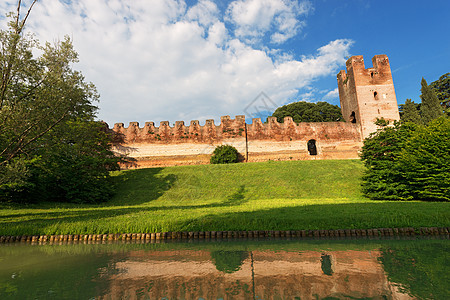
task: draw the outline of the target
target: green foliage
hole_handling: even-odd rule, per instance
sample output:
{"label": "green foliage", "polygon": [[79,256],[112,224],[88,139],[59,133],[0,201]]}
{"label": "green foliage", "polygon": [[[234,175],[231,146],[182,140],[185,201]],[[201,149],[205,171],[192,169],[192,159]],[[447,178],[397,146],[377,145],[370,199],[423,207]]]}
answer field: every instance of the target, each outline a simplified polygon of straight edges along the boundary
{"label": "green foliage", "polygon": [[[111,148],[114,136],[106,131],[104,124],[93,121],[98,108],[91,103],[99,97],[93,84],[85,82],[82,73],[72,69],[72,65],[78,61],[78,54],[74,51],[71,40],[67,37],[54,45],[47,43],[43,47],[30,35],[23,34],[26,18],[20,20],[20,8],[16,15],[10,14],[11,19],[7,30],[0,30],[0,118],[2,126],[0,128],[0,201],[56,200],[61,201],[96,201],[105,200],[110,193],[111,187],[108,183],[109,170],[117,169],[119,159],[113,155]],[[43,53],[36,59],[32,53]]]}
{"label": "green foliage", "polygon": [[421,118],[419,112],[419,105],[415,103],[409,99],[407,99],[404,104],[400,106],[400,114],[401,120],[403,123],[407,122],[411,122],[416,124],[420,124],[422,123]]}
{"label": "green foliage", "polygon": [[372,199],[406,200],[411,199],[438,201],[450,201],[450,181],[448,177],[450,170],[450,122],[448,118],[441,117],[430,122],[428,126],[422,126],[411,123],[397,123],[392,127],[385,127],[379,130],[364,141],[361,157],[367,169],[363,177],[363,192]]}
{"label": "green foliage", "polygon": [[405,142],[411,135],[415,129],[414,124],[410,123],[403,125],[396,123],[391,127],[387,126],[370,135],[364,142],[361,153],[361,158],[367,168],[363,176],[363,193],[373,199],[384,199],[388,200],[405,199],[406,195],[406,187],[400,171],[397,167],[397,162],[399,158],[402,147]]}
{"label": "green foliage", "polygon": [[31,160],[16,158],[12,160],[7,164],[1,167],[0,168],[0,199],[21,199],[24,194],[36,188],[35,183],[31,181],[33,174],[32,170],[35,164],[39,161],[40,157],[36,157]]}
{"label": "green foliage", "polygon": [[429,85],[435,92],[440,102],[442,107],[448,116],[450,116],[450,73],[445,73],[447,74],[442,75],[439,79],[433,82]]}
{"label": "green foliage", "polygon": [[436,94],[432,88],[428,86],[426,80],[422,77],[421,86],[421,98],[422,102],[420,108],[420,112],[423,124],[426,124],[442,115],[443,114],[443,110],[437,97]]}
{"label": "green foliage", "polygon": [[237,149],[230,145],[222,145],[217,147],[216,147],[210,159],[210,163],[213,164],[221,164],[234,163],[238,162],[239,158],[239,153],[238,153]]}
{"label": "green foliage", "polygon": [[416,199],[450,201],[450,119],[442,117],[431,121],[427,127],[422,126],[418,127],[412,136],[405,142],[401,152],[398,167],[401,171],[408,185],[409,194]]}
{"label": "green foliage", "polygon": [[276,109],[272,116],[277,118],[278,122],[284,122],[284,117],[292,117],[295,122],[334,122],[343,120],[341,110],[338,106],[329,104],[330,103],[324,102],[311,103],[307,102],[301,101],[285,105]]}
{"label": "green foliage", "polygon": [[224,251],[211,251],[211,257],[215,265],[217,270],[226,273],[233,273],[239,270],[244,261],[248,256],[248,251]]}
{"label": "green foliage", "polygon": [[109,171],[118,169],[118,163],[121,159],[110,150],[110,135],[107,131],[106,125],[98,122],[90,121],[68,121],[63,126],[59,126],[50,134],[45,137],[45,144],[49,146],[41,150],[41,162],[37,165],[38,171],[37,178],[40,188],[45,190],[40,195],[45,195],[42,200],[80,202],[98,202],[107,200],[112,194],[112,186]]}

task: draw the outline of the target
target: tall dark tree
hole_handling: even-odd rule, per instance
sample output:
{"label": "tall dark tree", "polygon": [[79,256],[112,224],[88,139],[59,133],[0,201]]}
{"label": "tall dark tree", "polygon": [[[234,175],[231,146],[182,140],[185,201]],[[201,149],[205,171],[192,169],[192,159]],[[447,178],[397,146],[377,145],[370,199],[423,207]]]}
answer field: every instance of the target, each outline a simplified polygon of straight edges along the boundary
{"label": "tall dark tree", "polygon": [[450,73],[447,73],[443,75],[438,79],[430,84],[430,87],[433,88],[441,104],[441,105],[448,116],[450,116]]}
{"label": "tall dark tree", "polygon": [[314,103],[299,101],[280,107],[276,109],[272,116],[277,118],[278,122],[284,122],[284,117],[292,117],[295,122],[331,122],[342,121],[343,119],[341,112],[341,110],[338,106],[330,104],[326,102],[320,102]]}
{"label": "tall dark tree", "polygon": [[442,115],[443,114],[443,110],[441,106],[438,98],[436,94],[433,89],[429,86],[424,78],[422,78],[421,85],[421,98],[422,102],[421,104],[420,111],[423,123],[426,124]]}
{"label": "tall dark tree", "polygon": [[401,114],[400,114],[402,123],[403,122],[411,122],[416,124],[420,124],[422,123],[418,108],[418,105],[414,103],[411,99],[406,99],[405,104],[401,105]]}

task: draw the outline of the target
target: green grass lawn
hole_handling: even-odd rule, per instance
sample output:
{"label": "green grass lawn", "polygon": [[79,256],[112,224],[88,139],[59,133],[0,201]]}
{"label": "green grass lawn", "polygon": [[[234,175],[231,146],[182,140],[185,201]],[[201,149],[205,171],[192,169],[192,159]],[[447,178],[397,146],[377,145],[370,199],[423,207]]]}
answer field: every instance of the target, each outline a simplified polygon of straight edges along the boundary
{"label": "green grass lawn", "polygon": [[114,173],[117,184],[117,194],[110,201],[100,205],[60,204],[47,203],[38,205],[18,206],[4,204],[0,206],[0,235],[74,234],[125,233],[180,231],[272,230],[333,229],[396,227],[449,227],[450,203],[409,201],[374,201],[363,197],[360,191],[360,182],[363,166],[359,160],[323,160],[319,161],[299,161],[271,162],[224,165],[205,165],[142,169]]}

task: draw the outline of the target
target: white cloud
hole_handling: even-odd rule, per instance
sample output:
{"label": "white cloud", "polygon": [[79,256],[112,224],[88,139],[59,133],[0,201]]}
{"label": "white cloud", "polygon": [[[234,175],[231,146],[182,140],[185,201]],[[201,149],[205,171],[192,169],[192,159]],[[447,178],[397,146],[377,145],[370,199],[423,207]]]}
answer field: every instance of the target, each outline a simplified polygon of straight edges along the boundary
{"label": "white cloud", "polygon": [[219,15],[219,11],[215,3],[211,1],[207,0],[199,0],[197,4],[191,7],[187,12],[186,16],[188,20],[194,20],[198,21],[202,25],[210,25],[215,23]]}
{"label": "white cloud", "polygon": [[[53,41],[67,34],[73,38],[74,46],[79,53],[80,63],[74,67],[81,70],[88,81],[94,82],[101,94],[99,118],[109,123],[137,121],[141,122],[169,120],[171,124],[178,120],[206,119],[211,118],[218,120],[221,115],[233,115],[243,114],[246,107],[262,90],[275,102],[280,105],[296,97],[301,89],[309,86],[320,77],[335,75],[349,53],[352,41],[343,39],[332,41],[318,49],[316,53],[296,59],[292,54],[266,46],[257,48],[247,43],[246,39],[232,34],[213,1],[202,1],[190,8],[181,0],[152,0],[150,5],[146,0],[82,0],[69,2],[60,0],[41,0],[36,5],[29,20],[29,30],[35,32],[41,41]],[[277,23],[276,30],[267,29],[269,33],[277,32],[286,37],[294,25],[289,25],[289,17],[275,21],[293,1],[275,1],[270,11],[264,11],[270,18],[270,24]],[[258,24],[255,28],[265,28],[265,21],[243,12],[241,24]],[[295,16],[305,14],[308,9],[297,6]],[[249,0],[232,2],[229,7],[253,2]]]}
{"label": "white cloud", "polygon": [[245,39],[248,43],[255,43],[270,32],[271,43],[280,44],[297,34],[300,29],[305,25],[305,21],[300,21],[298,17],[306,15],[313,9],[309,1],[304,1],[300,3],[295,0],[237,0],[230,4],[227,11],[227,20],[234,24],[236,28],[234,33],[237,37]]}
{"label": "white cloud", "polygon": [[323,98],[323,100],[330,100],[338,98],[339,96],[338,88],[335,88],[335,89],[328,92],[326,94]]}

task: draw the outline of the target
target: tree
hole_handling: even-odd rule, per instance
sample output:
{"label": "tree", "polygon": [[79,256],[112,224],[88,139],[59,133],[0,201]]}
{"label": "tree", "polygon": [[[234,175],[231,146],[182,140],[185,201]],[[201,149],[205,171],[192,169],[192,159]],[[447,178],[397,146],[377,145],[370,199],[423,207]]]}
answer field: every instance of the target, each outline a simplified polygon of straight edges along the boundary
{"label": "tree", "polygon": [[428,124],[432,120],[437,118],[443,114],[443,110],[437,97],[433,89],[429,87],[425,79],[422,77],[421,86],[421,97],[420,95],[422,101],[420,109],[422,120],[424,124]]}
{"label": "tree", "polygon": [[[74,51],[71,41],[68,37],[52,45],[48,43],[42,46],[30,35],[24,33],[25,23],[36,0],[32,4],[23,19],[20,13],[21,4],[19,0],[16,14],[9,14],[11,19],[6,30],[0,30],[0,118],[2,126],[0,128],[0,197],[17,200],[38,195],[45,200],[53,199],[58,190],[65,189],[66,193],[59,193],[58,200],[75,201],[92,201],[105,200],[100,194],[102,189],[107,194],[108,170],[117,169],[120,158],[115,157],[111,149],[112,137],[104,125],[94,120],[97,109],[91,102],[97,101],[99,97],[93,84],[85,82],[81,73],[72,69],[72,65],[78,61],[78,54]],[[86,193],[86,187],[95,183],[98,188]],[[43,54],[35,58],[33,54],[37,50]]]}
{"label": "tree", "polygon": [[341,110],[338,106],[330,104],[326,102],[308,103],[310,102],[299,101],[280,107],[276,109],[272,116],[277,118],[278,122],[284,122],[284,117],[292,117],[295,122],[334,122],[343,120]]}
{"label": "tree", "polygon": [[418,108],[418,105],[414,103],[411,99],[406,99],[405,104],[401,105],[401,114],[400,114],[402,123],[403,122],[411,122],[417,124],[422,124],[421,119]]}
{"label": "tree", "polygon": [[366,167],[363,177],[363,191],[369,198],[376,199],[407,200],[412,199],[430,201],[450,201],[450,179],[448,175],[450,171],[450,118],[440,117],[430,122],[427,126],[410,123],[396,123],[392,126],[386,126],[371,135],[365,140],[361,153],[361,157]]}
{"label": "tree", "polygon": [[395,200],[408,198],[407,187],[406,183],[402,174],[398,167],[398,161],[402,149],[405,142],[412,134],[415,129],[416,125],[412,123],[408,123],[402,124],[397,122],[392,126],[386,126],[387,124],[364,140],[364,144],[361,153],[361,158],[366,168],[363,178],[362,189],[364,194],[370,198],[375,199]]}
{"label": "tree", "polygon": [[426,127],[419,126],[412,136],[405,143],[400,155],[398,167],[408,184],[409,194],[415,199],[445,201],[450,201],[450,119],[441,116],[440,118],[433,120]]}
{"label": "tree", "polygon": [[447,74],[442,75],[439,79],[433,82],[429,85],[435,92],[441,104],[441,105],[448,116],[450,116],[450,73],[445,73]]}

